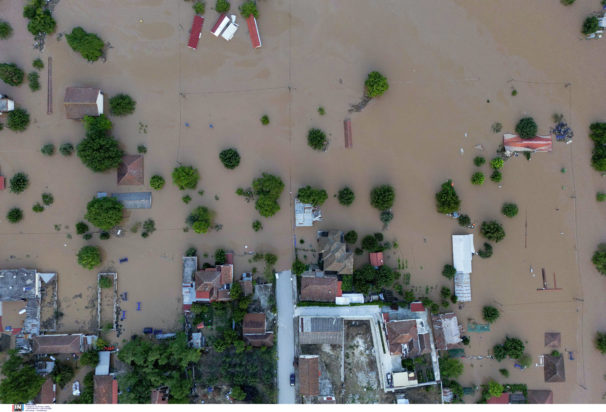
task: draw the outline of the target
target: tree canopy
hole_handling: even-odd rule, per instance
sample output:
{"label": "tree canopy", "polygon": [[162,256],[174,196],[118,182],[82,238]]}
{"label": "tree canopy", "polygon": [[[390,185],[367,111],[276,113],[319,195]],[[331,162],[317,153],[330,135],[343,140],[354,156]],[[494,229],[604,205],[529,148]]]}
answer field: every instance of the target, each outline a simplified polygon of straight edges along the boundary
{"label": "tree canopy", "polygon": [[353,230],[351,230],[346,233],[345,232],[344,238],[345,242],[349,244],[354,244],[357,242],[358,236],[357,232]]}
{"label": "tree canopy", "polygon": [[29,179],[28,175],[22,172],[18,172],[11,178],[9,182],[10,192],[18,194],[23,192],[29,185]]}
{"label": "tree canopy", "polygon": [[515,217],[518,213],[518,208],[516,204],[514,203],[504,203],[502,207],[502,214],[506,216],[511,218]]}
{"label": "tree canopy", "polygon": [[284,184],[280,178],[276,176],[267,173],[263,173],[261,177],[254,180],[252,186],[254,193],[257,197],[255,207],[259,212],[261,216],[267,217],[271,217],[280,210],[278,200],[284,188]]}
{"label": "tree canopy", "polygon": [[395,278],[395,273],[389,266],[384,265],[376,269],[371,264],[367,264],[353,272],[353,284],[356,292],[367,294],[371,292],[380,290],[383,287],[392,283]]}
{"label": "tree canopy", "polygon": [[117,116],[125,116],[134,113],[136,105],[136,101],[130,96],[122,93],[109,98],[110,114]]}
{"label": "tree canopy", "polygon": [[385,210],[390,209],[393,205],[395,198],[395,191],[393,187],[389,185],[382,185],[376,187],[371,190],[370,195],[370,201],[371,205],[379,210]]}
{"label": "tree canopy", "polygon": [[300,202],[308,204],[312,204],[314,206],[320,206],[327,200],[328,196],[326,190],[322,189],[315,189],[308,185],[304,187],[298,189],[297,196]]}
{"label": "tree canopy", "polygon": [[592,152],[592,156],[591,161],[593,167],[598,171],[606,171],[606,123],[601,123],[597,122],[590,125],[590,130],[589,137],[593,140],[594,144],[594,148]]}
{"label": "tree canopy", "polygon": [[87,205],[87,212],[84,217],[91,223],[97,227],[104,230],[109,230],[121,222],[123,218],[123,205],[116,199],[112,197],[104,197],[100,198],[93,198]]}
{"label": "tree canopy", "polygon": [[592,259],[592,261],[596,268],[602,275],[606,275],[606,245],[602,244],[597,248],[599,249],[594,252]]}
{"label": "tree canopy", "polygon": [[66,34],[66,39],[70,47],[84,58],[89,61],[93,62],[98,60],[103,54],[104,42],[99,36],[93,33],[87,33],[82,27],[75,27],[70,34]]}
{"label": "tree canopy", "polygon": [[442,271],[442,275],[447,278],[449,279],[453,279],[455,274],[456,274],[456,270],[454,266],[449,264],[445,264]]}
{"label": "tree canopy", "polygon": [[155,175],[151,177],[150,181],[150,185],[154,190],[158,190],[162,189],[165,184],[165,181],[163,177],[159,175]]}
{"label": "tree canopy", "polygon": [[25,109],[20,108],[16,108],[16,109],[8,113],[7,120],[7,127],[11,130],[17,132],[21,132],[26,130],[30,122],[30,117],[28,113]]}
{"label": "tree canopy", "polygon": [[445,357],[440,357],[439,360],[440,375],[445,378],[449,378],[454,379],[458,378],[463,372],[464,365],[461,361],[455,358]]}
{"label": "tree canopy", "polygon": [[582,26],[581,31],[584,35],[589,35],[594,33],[599,30],[599,21],[597,17],[595,16],[590,16],[585,19]]}
{"label": "tree canopy", "polygon": [[535,137],[537,133],[538,129],[537,125],[532,117],[525,117],[520,119],[516,126],[515,130],[522,139],[527,139]]}
{"label": "tree canopy", "polygon": [[296,258],[292,265],[292,273],[296,275],[300,275],[306,270],[307,266],[306,264],[301,261],[297,258]]}
{"label": "tree canopy", "polygon": [[308,133],[308,144],[312,149],[320,151],[326,148],[327,142],[326,134],[322,130],[315,128],[311,128]]}
{"label": "tree canopy", "polygon": [[258,18],[258,12],[257,7],[255,1],[250,0],[243,3],[240,7],[240,11],[241,15],[245,18],[247,18],[251,15],[252,15],[256,18]]}
{"label": "tree canopy", "polygon": [[226,0],[218,0],[216,1],[215,10],[219,13],[227,13],[230,9],[230,3]]}
{"label": "tree canopy", "polygon": [[83,117],[83,122],[86,133],[86,137],[76,147],[78,156],[85,165],[94,172],[101,172],[118,167],[124,154],[123,150],[119,148],[119,142],[107,134],[112,126],[112,122],[103,114],[97,117],[87,116]]}
{"label": "tree canopy", "polygon": [[224,166],[228,169],[235,169],[239,165],[240,161],[240,156],[238,152],[235,148],[230,148],[224,150],[220,152],[219,157]]}
{"label": "tree canopy", "polygon": [[499,398],[502,394],[504,389],[503,386],[495,381],[492,380],[488,382],[487,388],[487,392],[490,398],[494,397]]}
{"label": "tree canopy", "polygon": [[369,73],[367,78],[365,82],[365,87],[367,96],[372,98],[381,96],[388,90],[389,86],[387,78],[377,71],[374,71]]}
{"label": "tree canopy", "polygon": [[482,235],[488,239],[498,243],[505,238],[505,232],[501,224],[495,221],[483,221],[480,230]]}
{"label": "tree canopy", "polygon": [[101,263],[101,254],[99,248],[95,246],[85,246],[80,249],[77,255],[79,264],[86,269],[91,270],[93,269]]}
{"label": "tree canopy", "polygon": [[10,356],[1,367],[3,378],[0,382],[0,402],[4,404],[24,404],[34,399],[39,392],[45,380],[45,378],[37,374],[33,365],[17,354],[16,349],[9,352]]}
{"label": "tree canopy", "polygon": [[355,195],[352,189],[348,187],[344,187],[343,189],[339,190],[338,195],[338,200],[341,205],[348,206],[352,204],[355,199]]}
{"label": "tree canopy", "polygon": [[11,86],[18,86],[23,83],[24,77],[24,72],[16,64],[12,63],[0,63],[0,80]]}
{"label": "tree canopy", "polygon": [[173,182],[180,190],[191,189],[195,189],[197,186],[200,177],[197,169],[191,166],[180,166],[173,169],[172,176]]}
{"label": "tree canopy", "polygon": [[5,39],[9,38],[12,34],[13,30],[11,25],[7,22],[5,21],[0,21],[0,39]]}
{"label": "tree canopy", "polygon": [[492,306],[484,306],[482,311],[484,320],[489,323],[493,323],[499,318],[500,314],[497,308],[496,308]]}
{"label": "tree canopy", "polygon": [[186,220],[186,223],[190,225],[195,232],[200,234],[207,233],[212,225],[213,216],[213,212],[207,208],[202,206],[199,206],[193,210]]}
{"label": "tree canopy", "polygon": [[601,354],[606,354],[606,333],[597,332],[596,334],[595,341],[595,345],[598,350]]}
{"label": "tree canopy", "polygon": [[436,193],[436,197],[437,209],[439,213],[447,214],[452,213],[458,211],[461,203],[459,198],[454,188],[454,186],[451,180],[449,180],[442,184],[440,191]]}

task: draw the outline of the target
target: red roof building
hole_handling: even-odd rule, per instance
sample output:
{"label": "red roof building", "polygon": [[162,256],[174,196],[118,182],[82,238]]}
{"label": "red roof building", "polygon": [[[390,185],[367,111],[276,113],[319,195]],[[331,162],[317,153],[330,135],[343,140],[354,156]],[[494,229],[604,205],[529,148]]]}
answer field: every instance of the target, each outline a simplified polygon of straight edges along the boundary
{"label": "red roof building", "polygon": [[410,310],[413,312],[423,312],[426,310],[421,302],[412,302],[410,305]]}
{"label": "red roof building", "polygon": [[230,22],[229,18],[223,13],[218,17],[218,18],[216,22],[212,28],[211,27],[211,32],[214,36],[219,37],[221,33],[227,26]]}
{"label": "red roof building", "polygon": [[383,254],[382,252],[369,253],[370,263],[372,266],[377,267],[383,266],[384,263]]}
{"label": "red roof building", "polygon": [[230,300],[228,285],[233,284],[233,265],[229,264],[224,265],[219,265],[214,268],[208,268],[204,270],[197,271],[195,275],[195,300],[204,302],[225,301]]}
{"label": "red roof building", "polygon": [[202,34],[201,33],[203,25],[204,18],[198,15],[195,15],[193,21],[189,39],[188,43],[188,47],[193,49],[197,49],[199,40]]}
{"label": "red roof building", "polygon": [[144,161],[142,155],[124,155],[120,164],[117,170],[117,185],[144,185]]}
{"label": "red roof building", "polygon": [[94,404],[118,404],[118,381],[113,377],[109,375],[94,375]]}
{"label": "red roof building", "polygon": [[51,404],[55,403],[56,397],[56,386],[50,377],[48,377],[43,384],[39,393],[35,399],[35,404]]}
{"label": "red roof building", "polygon": [[511,152],[519,152],[523,151],[536,152],[552,152],[552,136],[538,136],[528,139],[524,139],[517,135],[509,134],[504,134],[503,143],[506,151]]}
{"label": "red roof building", "polygon": [[0,176],[0,190],[4,190],[5,188],[5,178],[4,176]]}
{"label": "red roof building", "polygon": [[510,397],[510,393],[501,393],[503,394],[499,397],[491,397],[491,398],[487,400],[487,404],[509,404]]}
{"label": "red roof building", "polygon": [[301,355],[299,358],[299,394],[305,396],[315,396],[319,395],[319,377],[320,373],[319,368],[319,355]]}
{"label": "red roof building", "polygon": [[253,48],[259,48],[263,45],[262,44],[259,33],[258,28],[257,22],[254,16],[252,14],[246,19]]}
{"label": "red roof building", "polygon": [[330,302],[334,303],[337,296],[339,296],[339,282],[336,276],[325,276],[321,277],[309,276],[302,276],[301,281],[300,300],[303,301]]}

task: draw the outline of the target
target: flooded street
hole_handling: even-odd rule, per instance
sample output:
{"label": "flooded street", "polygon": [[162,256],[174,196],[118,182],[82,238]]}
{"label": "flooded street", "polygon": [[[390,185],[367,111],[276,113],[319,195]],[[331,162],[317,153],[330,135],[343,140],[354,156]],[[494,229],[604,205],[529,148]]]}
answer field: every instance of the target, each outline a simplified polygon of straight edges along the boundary
{"label": "flooded street", "polygon": [[[526,383],[529,389],[553,389],[555,403],[599,403],[606,388],[606,363],[591,342],[596,330],[606,330],[606,282],[590,261],[597,244],[604,241],[605,206],[594,201],[596,191],[606,191],[606,181],[590,167],[591,142],[587,137],[589,123],[606,120],[603,104],[606,41],[582,41],[580,29],[584,17],[599,8],[599,2],[579,1],[571,8],[546,0],[528,1],[434,0],[417,1],[309,0],[263,0],[258,2],[262,49],[252,49],[245,22],[238,13],[240,28],[230,43],[209,34],[217,15],[208,1],[203,32],[197,51],[186,46],[193,13],[189,2],[162,0],[61,0],[54,10],[58,33],[48,37],[42,55],[32,48],[20,2],[1,2],[0,14],[14,26],[14,36],[0,42],[0,56],[30,72],[32,59],[52,57],[53,114],[47,115],[46,67],[41,73],[42,90],[32,93],[25,84],[17,88],[0,83],[0,90],[30,112],[31,124],[25,133],[0,132],[0,174],[9,178],[20,170],[30,175],[30,186],[23,194],[0,192],[0,263],[3,268],[23,267],[58,273],[59,332],[93,330],[97,323],[97,272],[117,272],[119,294],[128,293],[128,300],[119,303],[126,314],[120,325],[121,336],[109,334],[115,344],[148,327],[170,331],[181,327],[181,257],[190,246],[196,247],[202,265],[220,247],[234,251],[236,277],[254,267],[247,252],[270,252],[280,256],[275,270],[289,269],[294,258],[293,238],[315,248],[316,229],[356,230],[361,237],[382,230],[379,213],[369,205],[369,191],[377,184],[392,184],[397,192],[393,220],[383,235],[400,246],[386,253],[386,265],[407,260],[411,286],[432,287],[432,298],[437,301],[440,287],[453,285],[440,274],[444,263],[452,263],[451,235],[467,233],[456,221],[435,212],[435,193],[443,182],[452,178],[466,214],[479,226],[483,220],[498,219],[508,236],[496,245],[491,259],[473,258],[472,301],[456,312],[466,328],[468,319],[481,320],[482,305],[493,304],[503,313],[488,333],[472,333],[468,354],[484,356],[507,335],[523,339],[534,365],[522,372],[510,361],[466,360],[461,385],[482,384],[491,378],[510,383]],[[117,186],[115,170],[99,174],[86,169],[76,155],[45,157],[39,152],[43,144],[78,143],[84,136],[82,123],[66,119],[63,98],[66,86],[100,87],[107,98],[125,92],[137,101],[136,113],[124,118],[112,117],[114,134],[128,154],[135,154],[138,145],[145,144],[145,186]],[[470,184],[476,155],[492,159],[503,135],[491,132],[491,124],[501,122],[505,133],[512,132],[519,118],[529,114],[538,122],[540,134],[549,134],[553,113],[563,113],[576,134],[572,144],[554,143],[552,153],[535,153],[529,162],[522,155],[505,162],[501,187],[487,179],[482,187]],[[96,192],[150,191],[149,177],[162,174],[168,183],[161,191],[153,191],[152,209],[128,212],[122,238],[83,240],[74,230]],[[247,187],[264,171],[280,176],[285,183],[280,212],[267,220],[234,191]],[[325,188],[330,196],[322,208],[325,221],[294,231],[292,195],[304,184]],[[544,383],[542,367],[534,367],[540,354],[549,353],[543,342],[545,332],[561,332],[563,349],[574,352],[574,361],[565,353],[566,383]],[[58,35],[80,25],[110,43],[106,62],[86,63]],[[361,101],[364,79],[371,70],[381,71],[389,80],[390,90],[359,113],[348,113],[349,106]],[[184,231],[186,215],[198,205],[214,209],[221,230],[202,235]],[[179,164],[196,166],[202,175],[197,190],[181,192],[170,182],[170,172]],[[98,270],[88,271],[77,265],[76,252],[86,243],[102,247],[104,261]],[[326,152],[316,152],[307,146],[307,131],[313,127],[324,129],[330,141]],[[217,154],[228,146],[237,148],[243,160],[235,170],[224,169]],[[332,195],[347,184],[356,193],[356,201],[346,209]],[[129,228],[151,217],[158,229],[146,239]],[[44,191],[54,194],[55,203],[39,214],[30,210]],[[14,206],[24,209],[24,221],[15,225],[6,222],[5,213]],[[343,119],[352,118],[353,149],[344,148]],[[520,212],[513,220],[501,215],[502,202],[517,202]],[[539,291],[543,267],[550,287],[555,273],[559,291]],[[255,233],[250,225],[259,218],[264,230]],[[498,369],[507,367],[511,376],[503,381]],[[476,228],[476,251],[484,243]],[[270,125],[260,125],[260,116],[269,115]],[[180,200],[187,193],[194,199],[187,205]]]}

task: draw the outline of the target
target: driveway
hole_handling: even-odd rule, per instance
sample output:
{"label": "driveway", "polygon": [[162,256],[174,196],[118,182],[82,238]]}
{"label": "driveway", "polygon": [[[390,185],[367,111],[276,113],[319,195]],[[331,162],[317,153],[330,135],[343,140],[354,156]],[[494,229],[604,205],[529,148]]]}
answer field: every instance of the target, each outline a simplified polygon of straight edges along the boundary
{"label": "driveway", "polygon": [[276,298],[278,317],[278,403],[283,404],[295,404],[295,388],[290,386],[290,374],[294,371],[293,367],[293,363],[295,351],[293,320],[294,312],[294,280],[291,271],[283,271],[276,274]]}

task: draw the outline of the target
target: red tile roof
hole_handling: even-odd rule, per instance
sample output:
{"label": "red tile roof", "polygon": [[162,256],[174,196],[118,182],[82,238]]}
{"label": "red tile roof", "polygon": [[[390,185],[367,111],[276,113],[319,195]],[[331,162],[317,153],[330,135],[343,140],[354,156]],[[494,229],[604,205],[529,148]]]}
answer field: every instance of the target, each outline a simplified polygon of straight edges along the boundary
{"label": "red tile roof", "polygon": [[218,269],[221,273],[221,277],[220,281],[222,286],[223,285],[232,284],[233,282],[233,265],[231,264],[227,264],[225,265],[217,266],[217,271]]}
{"label": "red tile roof", "polygon": [[410,305],[410,310],[413,312],[423,312],[426,310],[421,302],[412,302]]}
{"label": "red tile roof", "polygon": [[144,185],[144,160],[142,155],[126,155],[122,157],[122,161],[117,170],[117,185]]}
{"label": "red tile roof", "polygon": [[370,262],[371,265],[377,267],[382,266],[384,263],[383,253],[381,252],[375,252],[369,254]]}
{"label": "red tile roof", "polygon": [[504,393],[499,397],[493,397],[487,400],[487,404],[509,404],[510,393]]}
{"label": "red tile roof", "polygon": [[305,355],[299,357],[299,378],[300,394],[304,396],[317,396],[319,393],[319,357],[316,355]]}
{"label": "red tile roof", "polygon": [[300,301],[334,302],[338,294],[338,280],[335,276],[315,277],[311,277],[303,276],[301,279],[301,284]]}
{"label": "red tile roof", "polygon": [[94,404],[118,404],[118,382],[112,376],[108,375],[94,375]]}
{"label": "red tile roof", "polygon": [[244,317],[242,327],[243,331],[243,335],[254,334],[264,334],[266,331],[266,317],[264,313],[247,313]]}
{"label": "red tile roof", "polygon": [[42,386],[40,391],[35,400],[35,403],[40,404],[50,404],[54,403],[55,399],[55,386],[50,377],[45,380]]}
{"label": "red tile roof", "polygon": [[189,39],[188,43],[188,47],[195,49],[197,49],[199,40],[201,36],[201,32],[204,20],[204,18],[198,15],[195,15],[193,21]]}
{"label": "red tile roof", "polygon": [[258,30],[258,26],[255,17],[251,15],[246,19],[253,48],[259,48],[263,45],[262,44]]}

